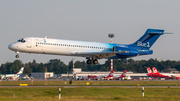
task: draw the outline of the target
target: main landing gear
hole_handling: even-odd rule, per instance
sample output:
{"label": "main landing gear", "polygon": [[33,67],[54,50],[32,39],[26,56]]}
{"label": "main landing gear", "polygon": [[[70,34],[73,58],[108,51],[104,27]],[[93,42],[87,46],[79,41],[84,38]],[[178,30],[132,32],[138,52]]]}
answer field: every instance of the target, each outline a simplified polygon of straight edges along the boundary
{"label": "main landing gear", "polygon": [[19,52],[15,52],[18,54],[14,56],[17,58],[19,58]]}
{"label": "main landing gear", "polygon": [[92,59],[88,58],[87,59],[86,63],[89,64],[91,64],[93,60],[93,64],[97,64],[98,62],[98,60],[93,58]]}

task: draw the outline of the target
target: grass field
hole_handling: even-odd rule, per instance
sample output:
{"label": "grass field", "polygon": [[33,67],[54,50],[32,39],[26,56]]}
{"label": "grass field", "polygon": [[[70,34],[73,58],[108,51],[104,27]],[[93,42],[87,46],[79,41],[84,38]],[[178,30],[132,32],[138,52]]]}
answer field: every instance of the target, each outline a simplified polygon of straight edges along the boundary
{"label": "grass field", "polygon": [[[145,88],[145,95],[146,96],[142,97],[142,89],[140,88],[94,88],[88,88],[78,87],[76,88],[62,88],[61,95],[62,93],[61,101],[108,101],[106,100],[115,101],[179,101],[180,99],[180,88]],[[19,101],[19,100],[38,101],[58,101],[58,89],[60,88],[54,87],[47,87],[29,88],[31,87],[24,88],[20,88],[16,87],[10,88],[6,87],[4,88],[0,88],[0,100],[3,101],[15,100]]]}
{"label": "grass field", "polygon": [[[168,81],[170,80],[166,81],[72,81],[72,84],[69,84],[69,81],[34,81],[33,84],[35,86],[53,86],[74,85],[78,86],[85,85],[86,85],[87,82],[91,85],[94,86],[104,86],[102,85],[107,86],[137,86],[138,83],[141,86],[180,86],[180,81]],[[31,81],[2,81],[1,84],[3,86],[18,86],[20,84],[26,84],[31,85]]]}
{"label": "grass field", "polygon": [[[109,88],[99,87],[92,88],[94,87],[80,87],[82,86],[86,85],[87,82],[92,86],[137,86],[138,83],[140,86],[176,86],[180,85],[180,81],[73,81],[71,85],[72,85],[80,86],[75,88],[62,88],[62,97],[61,101],[104,101],[108,100],[113,101],[180,101],[180,88],[147,88],[145,87],[145,95],[146,96],[142,97],[142,88],[127,88],[111,87]],[[4,101],[11,100],[15,100],[20,101],[18,100],[33,101],[54,101],[59,100],[58,97],[58,87],[32,87],[34,88],[28,87],[7,87],[10,86],[17,86],[20,84],[26,84],[31,85],[31,81],[2,81],[1,84],[3,86],[8,86],[6,87],[1,87],[0,90],[0,100]],[[35,86],[59,86],[70,85],[68,81],[34,81],[33,84]]]}

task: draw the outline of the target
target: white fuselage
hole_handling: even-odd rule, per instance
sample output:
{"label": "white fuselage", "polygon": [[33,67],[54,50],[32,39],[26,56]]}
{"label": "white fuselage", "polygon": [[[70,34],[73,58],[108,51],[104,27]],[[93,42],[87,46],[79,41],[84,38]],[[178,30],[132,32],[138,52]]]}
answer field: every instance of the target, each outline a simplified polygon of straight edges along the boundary
{"label": "white fuselage", "polygon": [[8,46],[9,48],[10,49],[17,52],[34,53],[41,54],[45,54],[62,55],[80,56],[87,57],[91,57],[93,56],[87,54],[91,53],[100,52],[112,52],[113,45],[109,43],[105,43],[91,42],[81,41],[63,40],[57,39],[41,38],[33,37],[29,37],[27,38],[23,38],[24,42],[19,41],[11,44]]}
{"label": "white fuselage", "polygon": [[8,78],[13,77],[13,78],[20,77],[16,74],[6,74],[6,77],[10,77]]}

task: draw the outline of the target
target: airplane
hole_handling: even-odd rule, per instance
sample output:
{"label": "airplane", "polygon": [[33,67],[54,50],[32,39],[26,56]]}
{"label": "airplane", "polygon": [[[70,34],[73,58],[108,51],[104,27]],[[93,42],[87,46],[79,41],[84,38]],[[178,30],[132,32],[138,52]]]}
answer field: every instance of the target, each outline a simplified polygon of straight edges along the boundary
{"label": "airplane", "polygon": [[88,75],[88,79],[91,80],[91,79],[94,80],[98,80],[98,76],[94,75]]}
{"label": "airplane", "polygon": [[108,76],[104,76],[103,78],[100,79],[107,80],[112,80],[113,79],[113,75],[115,70],[111,70],[110,74]]}
{"label": "airplane", "polygon": [[158,76],[159,75],[154,74],[150,68],[148,66],[147,68],[147,72],[149,73],[146,75],[152,77],[157,78]]}
{"label": "airplane", "polygon": [[80,79],[85,80],[97,80],[104,79],[102,80],[109,79],[107,80],[112,79],[113,75],[113,74],[115,70],[110,70],[112,71],[108,74],[110,75],[105,76],[99,75],[101,76],[92,75],[84,76]]}
{"label": "airplane", "polygon": [[19,52],[28,53],[45,54],[56,55],[75,56],[84,57],[87,59],[86,63],[89,64],[93,63],[96,64],[98,63],[98,59],[118,59],[125,58],[125,59],[133,57],[145,55],[149,55],[153,54],[153,50],[149,50],[152,46],[161,35],[165,34],[169,34],[170,33],[165,33],[164,30],[156,29],[147,29],[147,30],[143,36],[135,42],[131,44],[125,44],[107,43],[93,42],[81,41],[67,40],[57,39],[53,39],[45,37],[46,38],[30,37],[22,38],[17,41],[17,42],[12,43],[7,47],[11,50],[18,54],[14,57],[19,58]]}
{"label": "airplane", "polygon": [[93,76],[89,77],[89,75],[87,76],[82,76],[77,79],[80,80],[99,80],[95,77],[97,76]]}
{"label": "airplane", "polygon": [[6,74],[6,78],[11,78],[9,77],[16,78],[22,76],[24,69],[24,67],[22,67],[18,73],[14,74]]}
{"label": "airplane", "polygon": [[180,74],[172,74],[171,76],[174,78],[179,80],[180,78]]}
{"label": "airplane", "polygon": [[154,67],[153,71],[156,73],[153,73],[151,69],[148,67],[147,68],[148,73],[147,76],[158,78],[158,77],[162,78],[166,78],[170,79],[175,78],[176,79],[180,79],[180,74],[160,74],[154,66],[153,69]]}
{"label": "airplane", "polygon": [[124,70],[121,76],[117,77],[113,77],[114,80],[119,80],[121,78],[126,77],[126,74],[127,70]]}
{"label": "airplane", "polygon": [[161,78],[173,79],[172,75],[170,74],[163,74],[159,73],[157,69],[155,67],[151,67],[153,68],[153,72],[155,76],[157,76]]}

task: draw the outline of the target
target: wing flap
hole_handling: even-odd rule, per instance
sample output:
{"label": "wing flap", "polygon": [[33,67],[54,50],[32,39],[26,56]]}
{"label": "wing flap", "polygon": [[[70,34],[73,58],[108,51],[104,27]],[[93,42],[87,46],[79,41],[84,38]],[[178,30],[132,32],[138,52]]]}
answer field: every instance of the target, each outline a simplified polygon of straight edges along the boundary
{"label": "wing flap", "polygon": [[78,55],[83,55],[87,56],[87,55],[92,57],[93,58],[99,59],[106,58],[114,56],[116,56],[117,53],[126,53],[129,51],[116,51],[114,52],[77,52]]}

